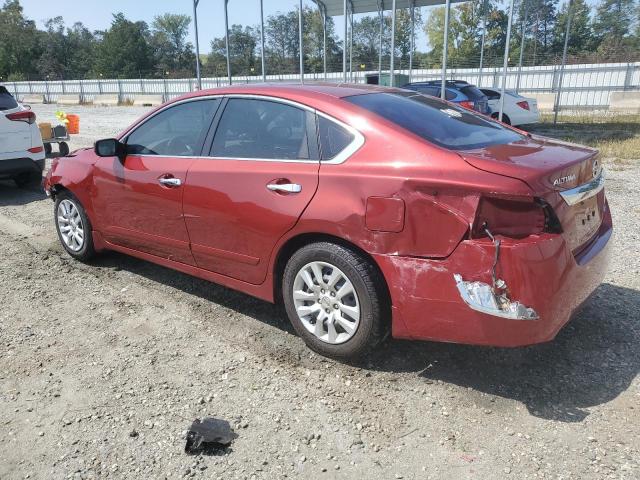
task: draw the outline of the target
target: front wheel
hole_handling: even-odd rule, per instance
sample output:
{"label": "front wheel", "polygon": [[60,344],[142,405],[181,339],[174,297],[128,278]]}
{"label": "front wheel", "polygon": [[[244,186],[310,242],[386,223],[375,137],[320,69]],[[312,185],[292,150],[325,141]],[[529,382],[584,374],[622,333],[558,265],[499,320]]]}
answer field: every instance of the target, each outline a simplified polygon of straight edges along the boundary
{"label": "front wheel", "polygon": [[322,242],[308,245],[295,252],[285,267],[283,282],[283,298],[288,317],[297,332],[311,349],[325,356],[341,359],[355,359],[379,344],[387,334],[389,317],[387,296],[382,276],[372,263],[357,251],[337,244]]}
{"label": "front wheel", "polygon": [[68,191],[62,191],[56,195],[56,199],[54,209],[55,222],[57,231],[61,244],[68,254],[74,258],[81,261],[86,261],[95,255],[95,251],[92,236],[90,223],[85,211],[78,199]]}

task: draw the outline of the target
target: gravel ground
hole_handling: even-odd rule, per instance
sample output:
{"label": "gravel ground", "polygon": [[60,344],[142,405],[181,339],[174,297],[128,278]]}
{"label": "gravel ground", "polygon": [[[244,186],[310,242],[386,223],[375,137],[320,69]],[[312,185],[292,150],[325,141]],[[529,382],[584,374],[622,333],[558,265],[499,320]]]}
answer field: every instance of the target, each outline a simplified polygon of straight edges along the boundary
{"label": "gravel ground", "polygon": [[[71,260],[59,247],[53,227],[51,202],[41,192],[18,190],[8,183],[0,185],[1,300],[0,323],[0,478],[265,478],[351,478],[460,479],[545,478],[564,479],[640,479],[640,327],[639,262],[640,167],[610,168],[607,188],[616,227],[612,264],[605,280],[579,315],[551,343],[520,349],[501,349],[431,343],[390,341],[360,366],[341,364],[312,354],[294,334],[277,307],[230,290],[119,254],[107,253],[88,266]],[[195,417],[212,416],[229,420],[239,436],[226,451],[210,455],[189,456],[183,452],[185,431]],[[83,136],[73,137],[72,148],[90,144],[95,138],[112,136],[141,114],[144,108],[70,108],[81,116]],[[48,105],[33,108],[43,122],[56,110]]]}

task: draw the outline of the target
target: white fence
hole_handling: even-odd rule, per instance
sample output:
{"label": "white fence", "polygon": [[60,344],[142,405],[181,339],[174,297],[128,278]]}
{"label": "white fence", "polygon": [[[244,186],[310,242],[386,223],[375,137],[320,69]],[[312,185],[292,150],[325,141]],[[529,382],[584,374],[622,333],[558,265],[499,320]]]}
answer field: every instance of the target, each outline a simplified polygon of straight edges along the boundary
{"label": "white fence", "polygon": [[[195,78],[187,79],[103,79],[33,82],[8,82],[4,85],[19,98],[29,94],[42,94],[47,102],[55,102],[59,95],[79,95],[81,101],[89,103],[99,94],[117,94],[121,102],[133,100],[136,95],[147,94],[161,95],[166,100],[194,90],[197,84]],[[629,63],[569,65],[565,67],[560,104],[564,109],[603,109],[609,106],[610,93],[614,91],[640,91],[640,62]],[[557,91],[560,65],[523,67],[520,76],[520,93],[553,93]],[[479,69],[448,69],[447,78],[464,80],[483,87],[501,87],[502,68],[485,68],[479,79]],[[413,69],[412,81],[439,79],[441,73],[439,69]],[[213,88],[228,84],[227,77],[202,78],[203,88]],[[267,80],[271,82],[299,82],[299,74],[286,75],[268,75]],[[518,68],[511,67],[507,75],[507,89],[516,89]],[[364,83],[366,74],[376,74],[378,71],[359,71],[351,74],[351,82]],[[262,81],[260,76],[233,77],[233,83],[253,83]],[[342,72],[327,73],[327,81],[337,82],[343,80]],[[324,80],[323,73],[310,73],[305,75],[305,81]],[[400,70],[396,73],[408,74],[408,70]]]}

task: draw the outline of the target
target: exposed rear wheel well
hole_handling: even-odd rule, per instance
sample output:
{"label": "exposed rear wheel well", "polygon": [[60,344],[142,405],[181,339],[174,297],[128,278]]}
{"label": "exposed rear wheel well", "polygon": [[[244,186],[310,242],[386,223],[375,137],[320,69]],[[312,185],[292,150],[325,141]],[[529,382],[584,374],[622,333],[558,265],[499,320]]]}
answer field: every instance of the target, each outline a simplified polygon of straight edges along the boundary
{"label": "exposed rear wheel well", "polygon": [[374,259],[365,251],[354,244],[343,239],[332,235],[319,233],[306,233],[294,237],[290,239],[282,246],[277,255],[276,261],[274,265],[274,278],[273,282],[274,288],[274,301],[279,305],[282,301],[282,280],[285,267],[294,252],[307,245],[319,242],[329,242],[349,248],[357,252],[368,260],[379,274],[383,284],[382,289],[385,295],[384,302],[389,309],[391,304],[389,290],[385,278]]}
{"label": "exposed rear wheel well", "polygon": [[60,184],[53,184],[50,190],[52,200],[56,201],[55,200],[56,195],[62,192],[63,191],[68,191],[68,189],[62,185]]}

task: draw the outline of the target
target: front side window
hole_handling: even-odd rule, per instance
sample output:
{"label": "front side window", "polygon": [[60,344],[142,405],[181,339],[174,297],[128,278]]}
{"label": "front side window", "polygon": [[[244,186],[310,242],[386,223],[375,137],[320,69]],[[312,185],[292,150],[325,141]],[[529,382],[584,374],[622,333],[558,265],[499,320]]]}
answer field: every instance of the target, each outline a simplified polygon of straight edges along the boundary
{"label": "front side window", "polygon": [[358,95],[343,98],[351,103],[366,109],[388,120],[434,144],[454,150],[465,150],[485,147],[490,145],[511,143],[522,140],[524,136],[469,110],[448,104],[436,98],[418,94],[413,92],[404,91],[392,93],[377,93]]}
{"label": "front side window", "polygon": [[321,116],[318,116],[318,126],[322,160],[330,160],[334,158],[348,146],[354,139],[354,135],[341,126],[330,120]]}
{"label": "front side window", "polygon": [[307,121],[306,112],[300,108],[274,101],[256,99],[232,98],[227,103],[217,128],[213,142],[211,155],[215,157],[267,159],[298,159],[305,160],[310,158],[307,131]]}
{"label": "front side window", "polygon": [[127,154],[170,156],[199,156],[203,142],[217,108],[220,103],[221,99],[205,99],[178,104],[163,111],[154,116],[135,129],[127,138]]}

